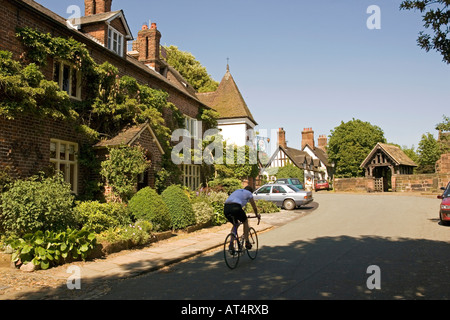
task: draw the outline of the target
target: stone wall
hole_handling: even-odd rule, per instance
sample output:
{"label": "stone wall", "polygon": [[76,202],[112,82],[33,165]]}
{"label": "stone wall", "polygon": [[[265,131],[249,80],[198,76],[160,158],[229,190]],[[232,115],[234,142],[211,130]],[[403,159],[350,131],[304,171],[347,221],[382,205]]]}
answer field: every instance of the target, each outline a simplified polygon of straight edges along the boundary
{"label": "stone wall", "polygon": [[450,153],[446,153],[448,154],[443,154],[436,164],[436,173],[440,173],[444,174],[446,173],[450,173]]}
{"label": "stone wall", "polygon": [[437,173],[435,174],[427,174],[405,175],[394,175],[392,179],[393,189],[398,192],[439,192],[439,189],[446,186],[450,180],[450,173],[442,174]]}
{"label": "stone wall", "polygon": [[335,178],[333,186],[334,190],[344,192],[352,191],[353,192],[372,192],[374,189],[374,180],[371,178],[359,177],[361,178]]}

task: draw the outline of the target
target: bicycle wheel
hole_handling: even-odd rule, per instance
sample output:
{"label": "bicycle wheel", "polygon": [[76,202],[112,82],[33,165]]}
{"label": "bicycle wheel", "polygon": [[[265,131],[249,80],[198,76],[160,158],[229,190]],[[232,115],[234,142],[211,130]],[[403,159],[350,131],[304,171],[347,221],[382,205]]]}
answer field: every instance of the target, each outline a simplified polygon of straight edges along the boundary
{"label": "bicycle wheel", "polygon": [[252,246],[252,248],[251,249],[247,249],[247,253],[249,257],[251,260],[255,260],[257,256],[259,248],[259,245],[257,233],[255,229],[254,228],[250,228],[249,233],[249,241]]}
{"label": "bicycle wheel", "polygon": [[240,255],[239,245],[238,240],[235,236],[234,234],[229,234],[226,238],[225,242],[224,243],[224,258],[227,265],[230,269],[235,269],[237,266],[239,261]]}

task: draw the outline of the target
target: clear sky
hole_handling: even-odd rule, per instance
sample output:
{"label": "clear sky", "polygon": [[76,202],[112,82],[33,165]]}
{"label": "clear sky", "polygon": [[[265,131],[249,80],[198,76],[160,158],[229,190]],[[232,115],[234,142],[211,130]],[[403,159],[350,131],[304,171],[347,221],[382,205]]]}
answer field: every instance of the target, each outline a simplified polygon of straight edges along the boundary
{"label": "clear sky", "polygon": [[[327,135],[344,120],[359,119],[381,127],[388,142],[417,147],[422,135],[428,131],[436,136],[435,125],[443,120],[443,115],[450,116],[450,68],[437,53],[424,51],[417,46],[418,33],[424,29],[420,12],[399,10],[400,0],[278,0],[189,0],[113,0],[113,10],[123,9],[135,38],[143,23],[156,22],[162,35],[161,45],[177,45],[180,50],[191,52],[206,68],[215,80],[220,81],[225,74],[228,57],[231,72],[261,130],[285,128],[289,147],[300,148],[302,128],[313,128],[316,136]],[[43,5],[66,18],[70,16],[65,10],[71,5],[79,5],[84,13],[84,0],[37,0]],[[366,12],[370,5],[378,5],[381,15],[381,29],[369,30],[366,21],[373,15]]]}

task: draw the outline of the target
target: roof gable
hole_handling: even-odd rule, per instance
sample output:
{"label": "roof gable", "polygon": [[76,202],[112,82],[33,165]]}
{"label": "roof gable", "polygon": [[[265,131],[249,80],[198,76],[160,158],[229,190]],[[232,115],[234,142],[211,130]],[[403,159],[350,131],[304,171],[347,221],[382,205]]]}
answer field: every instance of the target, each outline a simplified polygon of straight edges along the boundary
{"label": "roof gable", "polygon": [[148,130],[161,153],[164,154],[164,151],[156,136],[148,123],[144,123],[139,125],[127,128],[121,131],[119,134],[112,138],[107,140],[103,140],[96,144],[94,148],[118,147],[122,145],[126,145],[131,146],[136,140],[140,138],[141,134],[146,130]]}
{"label": "roof gable", "polygon": [[219,85],[218,89],[214,92],[204,93],[196,93],[199,100],[208,105],[217,111],[222,119],[239,118],[249,118],[256,126],[257,124],[244,99],[228,68],[226,73]]}
{"label": "roof gable", "polygon": [[361,169],[362,168],[366,167],[377,152],[381,151],[389,157],[393,161],[395,165],[402,165],[406,166],[417,167],[417,164],[406,155],[398,146],[381,143],[378,143],[365,159],[361,165]]}
{"label": "roof gable", "polygon": [[[130,28],[122,10],[117,10],[119,11],[115,11],[86,16],[80,18],[80,25],[86,25],[100,23],[105,23],[109,26],[113,20],[119,19],[122,23],[123,27],[126,32],[125,36],[127,40],[132,40],[133,38]],[[70,20],[72,24],[76,23],[74,19]]]}

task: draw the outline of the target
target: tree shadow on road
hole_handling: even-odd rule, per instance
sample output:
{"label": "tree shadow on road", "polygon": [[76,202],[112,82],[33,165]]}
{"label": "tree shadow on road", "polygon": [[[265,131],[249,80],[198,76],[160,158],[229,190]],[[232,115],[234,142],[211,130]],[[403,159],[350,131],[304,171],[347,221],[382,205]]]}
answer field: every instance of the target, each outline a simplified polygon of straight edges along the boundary
{"label": "tree shadow on road", "polygon": [[[408,299],[450,299],[449,285],[450,281],[450,246],[448,242],[419,239],[402,238],[398,239],[374,236],[351,237],[347,236],[331,237],[323,237],[307,241],[295,241],[286,246],[274,246],[264,245],[264,235],[260,235],[262,245],[257,260],[253,261],[244,256],[236,270],[229,270],[224,263],[222,251],[218,250],[181,264],[177,264],[159,271],[141,275],[131,279],[123,280],[114,277],[83,283],[82,289],[70,291],[64,286],[57,289],[23,296],[22,299],[42,299],[42,293],[48,299],[104,299],[139,300],[143,299],[162,300],[226,300],[230,299],[267,300],[330,299],[335,300]],[[367,280],[371,275],[368,271],[368,266],[377,265],[381,269],[380,290],[370,290],[367,286]],[[142,265],[123,266],[125,268],[146,268],[143,262]]]}

